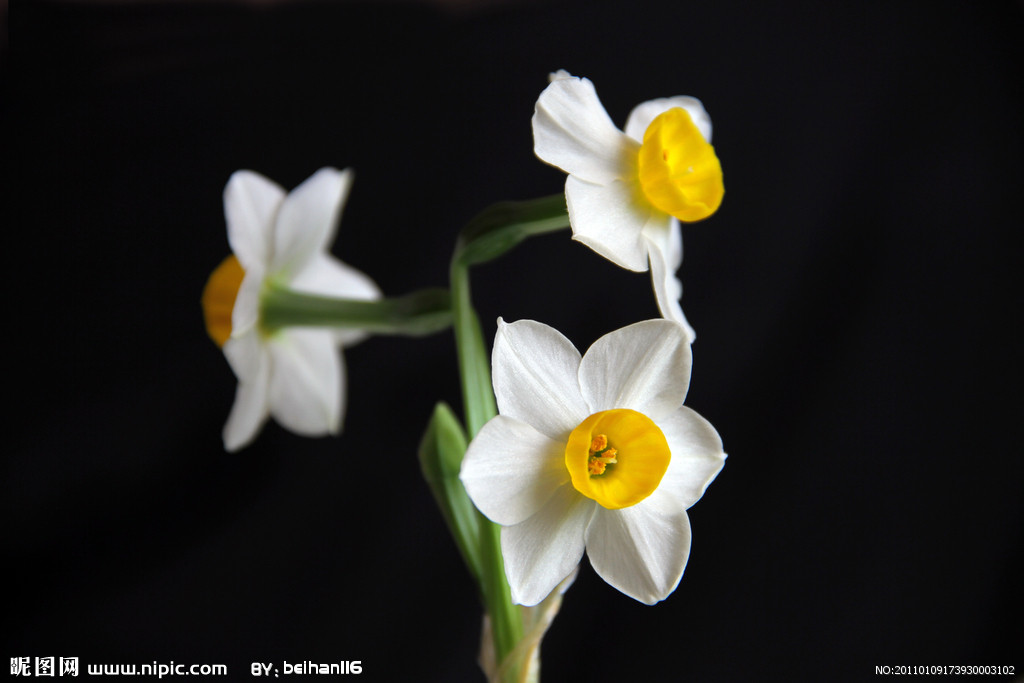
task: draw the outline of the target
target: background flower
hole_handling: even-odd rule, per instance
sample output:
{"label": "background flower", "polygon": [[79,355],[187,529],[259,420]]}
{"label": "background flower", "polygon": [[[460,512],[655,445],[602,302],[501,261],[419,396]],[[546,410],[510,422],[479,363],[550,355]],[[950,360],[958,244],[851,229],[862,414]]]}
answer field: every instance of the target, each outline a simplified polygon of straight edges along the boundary
{"label": "background flower", "polygon": [[[359,331],[312,328],[290,328],[268,331],[260,323],[261,296],[269,285],[313,294],[363,300],[380,298],[379,289],[366,275],[328,254],[351,182],[351,171],[323,168],[287,195],[278,185],[256,173],[241,170],[232,175],[223,194],[228,233],[234,256],[218,269],[204,292],[204,308],[211,328],[208,301],[232,299],[230,332],[222,348],[239,381],[234,405],[224,429],[225,448],[234,451],[250,443],[270,415],[291,431],[309,436],[340,432],[345,400],[344,366],[337,347],[359,342],[363,335]],[[210,330],[216,342],[224,339],[224,330]]]}

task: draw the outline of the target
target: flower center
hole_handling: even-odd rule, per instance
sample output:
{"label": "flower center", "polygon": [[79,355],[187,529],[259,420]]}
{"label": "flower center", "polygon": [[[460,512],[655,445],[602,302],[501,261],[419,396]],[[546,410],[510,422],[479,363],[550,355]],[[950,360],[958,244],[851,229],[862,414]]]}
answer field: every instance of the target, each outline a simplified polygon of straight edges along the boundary
{"label": "flower center", "polygon": [[664,112],[654,119],[645,132],[638,160],[639,181],[643,194],[653,206],[685,222],[692,222],[711,216],[720,206],[724,193],[721,165],[712,146],[707,142],[684,108],[677,107]]}
{"label": "flower center", "polygon": [[663,432],[650,418],[636,411],[625,409],[615,409],[592,414],[571,432],[565,450],[565,462],[574,487],[582,494],[609,509],[620,509],[634,505],[649,496],[659,485],[670,461],[670,451]]}
{"label": "flower center", "polygon": [[219,347],[223,346],[231,335],[232,327],[232,312],[244,275],[244,271],[236,257],[232,254],[222,262],[212,273],[202,293],[201,301],[208,334]]}

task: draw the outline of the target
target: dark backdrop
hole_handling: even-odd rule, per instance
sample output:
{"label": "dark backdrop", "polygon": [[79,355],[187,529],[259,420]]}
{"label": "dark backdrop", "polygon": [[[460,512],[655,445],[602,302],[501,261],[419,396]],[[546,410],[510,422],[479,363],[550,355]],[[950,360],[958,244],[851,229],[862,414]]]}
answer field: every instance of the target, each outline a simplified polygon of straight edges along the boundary
{"label": "dark backdrop", "polygon": [[[226,455],[219,438],[236,386],[223,356],[205,336],[198,300],[206,276],[228,252],[220,194],[232,170],[252,168],[291,188],[325,164],[357,170],[334,253],[370,274],[389,295],[444,283],[456,230],[487,203],[561,192],[564,176],[533,158],[529,117],[549,71],[561,68],[591,78],[618,125],[638,101],[677,94],[700,96],[713,119],[727,190],[723,208],[707,222],[685,227],[684,307],[698,334],[689,403],[718,427],[731,458],[692,515],[691,561],[677,591],[658,607],[643,607],[604,584],[586,563],[543,647],[547,681],[856,681],[873,679],[877,665],[1013,665],[1021,675],[1021,434],[1020,300],[1022,11],[1018,3],[905,2],[664,3],[635,0],[444,8],[400,3],[162,4],[14,3],[4,64],[8,217],[5,239],[9,422],[3,474],[5,602],[5,656],[78,656],[84,662],[227,663],[235,679],[249,678],[249,662],[363,660],[365,680],[473,681],[481,617],[473,589],[419,474],[414,450],[436,399],[459,405],[452,337],[372,339],[348,351],[350,406],[341,438],[303,439],[270,424],[250,449]],[[607,331],[656,314],[648,276],[623,272],[561,234],[538,238],[473,273],[476,299],[489,338],[497,317],[537,319],[560,328],[582,348]]]}

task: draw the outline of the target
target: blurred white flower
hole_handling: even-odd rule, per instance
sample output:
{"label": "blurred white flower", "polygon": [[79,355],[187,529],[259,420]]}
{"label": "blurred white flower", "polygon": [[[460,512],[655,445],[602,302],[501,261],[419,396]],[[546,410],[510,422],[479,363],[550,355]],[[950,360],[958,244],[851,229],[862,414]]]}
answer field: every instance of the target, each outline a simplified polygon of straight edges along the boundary
{"label": "blurred white flower", "polygon": [[500,414],[487,423],[470,444],[459,475],[475,506],[500,526],[502,552],[514,602],[532,606],[542,601],[576,568],[585,550],[598,574],[618,590],[648,605],[666,598],[677,586],[689,556],[690,532],[686,510],[697,501],[725,463],[719,434],[706,420],[682,404],[688,389],[691,360],[689,339],[679,323],[651,319],[602,336],[582,358],[572,343],[551,327],[530,320],[508,324],[500,320],[493,353],[493,383]]}
{"label": "blurred white flower", "polygon": [[202,295],[208,334],[221,346],[239,382],[236,398],[223,433],[226,450],[238,450],[253,440],[269,416],[291,431],[308,436],[339,433],[345,406],[345,372],[338,346],[349,346],[366,336],[359,331],[290,327],[269,332],[261,327],[261,296],[269,285],[306,293],[341,298],[367,300],[380,298],[380,291],[369,277],[328,254],[352,178],[351,171],[322,168],[287,195],[281,187],[261,175],[243,170],[232,174],[224,193],[228,238],[233,253],[212,274]]}
{"label": "blurred white flower", "polygon": [[574,238],[622,267],[636,271],[648,270],[648,260],[661,315],[684,325],[693,340],[694,334],[678,304],[683,289],[675,274],[682,262],[682,242],[679,221],[694,222],[710,216],[720,205],[724,192],[721,167],[711,145],[711,122],[699,99],[682,96],[647,101],[634,108],[628,118],[624,133],[615,126],[602,105],[590,80],[559,71],[551,75],[551,82],[538,98],[532,121],[535,153],[540,159],[567,172],[566,201]]}

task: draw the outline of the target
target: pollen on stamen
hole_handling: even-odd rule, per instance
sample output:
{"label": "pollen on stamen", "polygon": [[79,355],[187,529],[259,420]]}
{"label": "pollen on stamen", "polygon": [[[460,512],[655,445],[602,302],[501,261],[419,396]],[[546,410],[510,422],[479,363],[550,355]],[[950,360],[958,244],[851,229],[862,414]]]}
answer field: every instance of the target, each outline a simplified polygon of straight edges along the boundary
{"label": "pollen on stamen", "polygon": [[603,434],[598,434],[593,437],[591,444],[587,466],[588,472],[591,476],[597,476],[605,474],[608,465],[617,463],[617,449],[608,446],[607,436]]}

